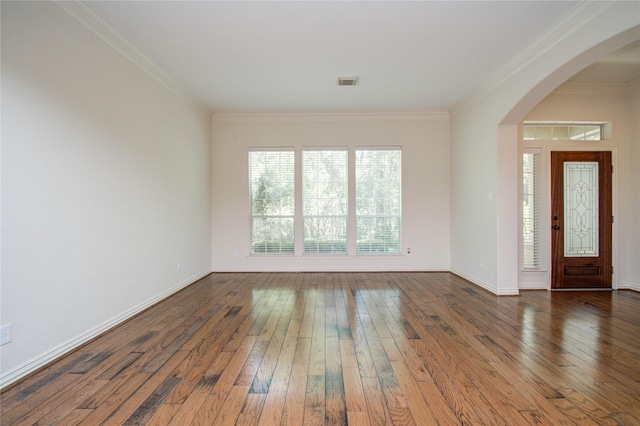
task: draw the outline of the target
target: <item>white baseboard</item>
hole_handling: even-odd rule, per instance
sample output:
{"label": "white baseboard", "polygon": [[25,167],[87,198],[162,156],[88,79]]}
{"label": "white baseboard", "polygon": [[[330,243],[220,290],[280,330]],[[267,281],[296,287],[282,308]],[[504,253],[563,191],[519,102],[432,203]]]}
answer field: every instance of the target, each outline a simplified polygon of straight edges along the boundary
{"label": "white baseboard", "polygon": [[518,295],[518,289],[502,291],[498,291],[494,285],[485,282],[460,271],[454,268],[449,271],[452,273],[459,276],[464,279],[496,295],[505,296],[514,295]]}
{"label": "white baseboard", "polygon": [[636,283],[632,283],[620,282],[617,287],[619,290],[623,289],[627,289],[636,291],[640,292],[640,284]]}
{"label": "white baseboard", "polygon": [[144,302],[124,312],[81,334],[1,375],[0,378],[0,390],[9,385],[52,362],[93,339],[126,321],[141,312],[211,273],[209,269],[190,278]]}
{"label": "white baseboard", "polygon": [[448,266],[438,267],[414,268],[398,266],[387,267],[385,266],[358,266],[356,267],[347,265],[345,266],[333,265],[329,268],[308,266],[304,267],[298,267],[284,268],[279,266],[275,267],[270,266],[256,267],[220,267],[214,268],[213,273],[287,273],[324,272],[328,273],[351,272],[355,273],[360,272],[449,272]]}

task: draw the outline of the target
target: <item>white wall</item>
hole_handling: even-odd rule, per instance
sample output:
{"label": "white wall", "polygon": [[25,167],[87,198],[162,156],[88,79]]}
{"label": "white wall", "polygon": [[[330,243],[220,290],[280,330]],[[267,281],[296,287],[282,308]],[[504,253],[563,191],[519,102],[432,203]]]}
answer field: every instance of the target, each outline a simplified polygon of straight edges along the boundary
{"label": "white wall", "polygon": [[[449,126],[448,115],[440,113],[390,114],[346,114],[239,115],[214,115],[212,126],[213,246],[212,263],[214,271],[315,271],[362,270],[449,270]],[[250,147],[288,146],[297,148],[331,146],[353,149],[357,146],[385,146],[398,145],[402,147],[403,194],[402,245],[412,249],[411,255],[395,256],[265,256],[248,254],[249,237],[248,152]],[[238,256],[233,255],[237,248]]]}
{"label": "white wall", "polygon": [[209,117],[181,100],[52,2],[2,2],[2,218],[1,324],[12,323],[13,341],[1,347],[2,385],[7,384],[210,271],[210,233]]}
{"label": "white wall", "polygon": [[[637,137],[637,132],[633,140],[631,125],[638,121],[640,114],[633,119],[629,98],[624,87],[612,85],[589,85],[569,84],[561,87],[546,98],[525,117],[525,121],[603,121],[611,124],[611,135],[607,135],[607,140],[586,142],[552,141],[526,141],[519,143],[523,146],[541,148],[544,174],[541,184],[544,189],[543,229],[550,229],[551,225],[550,220],[548,169],[551,150],[611,150],[615,167],[613,178],[614,184],[613,212],[616,218],[613,228],[613,259],[615,270],[613,281],[613,287],[629,287],[628,283],[638,282],[639,274],[633,272],[640,258],[637,241],[640,228],[640,222],[634,220],[633,205],[638,203],[637,182],[639,182],[637,173],[634,180],[632,175],[640,166],[638,158],[631,155],[632,148],[637,150]],[[524,273],[520,271],[519,288],[550,288],[549,262],[544,273]],[[550,241],[547,234],[543,255],[548,261]]]}
{"label": "white wall", "polygon": [[[452,110],[451,121],[452,200],[451,245],[451,270],[497,294],[518,294],[518,281],[517,252],[518,248],[517,187],[518,141],[516,127],[526,114],[550,92],[577,72],[601,57],[627,44],[640,38],[640,2],[583,2],[570,16],[566,17],[534,44],[481,86]],[[488,199],[491,192],[493,200]]]}
{"label": "white wall", "polygon": [[640,82],[636,82],[634,89],[628,96],[630,132],[629,153],[630,170],[629,171],[630,193],[629,206],[629,215],[628,222],[635,224],[635,227],[630,227],[626,236],[627,244],[621,244],[620,247],[621,252],[627,250],[632,254],[635,253],[635,257],[629,257],[629,264],[621,265],[622,268],[619,283],[620,287],[627,287],[640,291],[640,251]]}

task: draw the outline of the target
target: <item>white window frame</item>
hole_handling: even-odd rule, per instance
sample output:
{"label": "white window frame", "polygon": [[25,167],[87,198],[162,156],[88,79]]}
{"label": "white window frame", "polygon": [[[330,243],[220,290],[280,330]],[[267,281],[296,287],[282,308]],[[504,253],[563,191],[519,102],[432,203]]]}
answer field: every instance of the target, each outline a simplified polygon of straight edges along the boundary
{"label": "white window frame", "polygon": [[[253,221],[253,198],[251,186],[251,164],[249,163],[248,179],[249,183],[249,251],[250,255],[263,256],[267,255],[284,256],[291,255],[308,257],[313,256],[385,256],[403,256],[402,236],[402,182],[403,178],[402,167],[402,146],[390,146],[357,146],[353,147],[333,146],[277,147],[255,147],[249,148],[249,153],[259,151],[293,151],[294,165],[294,207],[293,224],[294,232],[293,249],[283,253],[273,252],[254,252],[252,245],[253,241],[252,225]],[[377,253],[358,253],[357,246],[356,190],[356,151],[364,150],[397,150],[400,154],[400,212],[393,217],[398,217],[400,230],[397,252]],[[340,215],[346,219],[346,251],[337,253],[304,253],[304,222],[305,218],[303,189],[304,183],[303,157],[305,151],[345,151],[347,156],[346,175],[347,194],[346,201],[346,216]]]}
{"label": "white window frame", "polygon": [[[376,255],[400,255],[402,252],[402,152],[401,147],[394,146],[388,147],[356,147],[354,154],[353,178],[355,183],[354,211],[355,221],[354,235],[355,239],[355,251],[357,255],[363,255],[367,256]],[[358,170],[357,166],[358,154],[359,151],[393,151],[398,153],[399,157],[399,167],[398,197],[397,201],[398,205],[398,210],[397,214],[358,214],[357,209],[358,196],[357,189]],[[366,218],[373,219],[377,218],[388,219],[397,219],[398,227],[398,235],[397,248],[390,251],[379,251],[390,249],[387,247],[376,247],[374,251],[360,250],[358,246],[358,220]]]}
{"label": "white window frame", "polygon": [[[545,238],[543,225],[544,221],[543,215],[544,207],[543,199],[545,194],[543,182],[544,178],[542,170],[543,163],[542,150],[539,148],[524,148],[521,157],[522,164],[520,176],[521,181],[520,230],[521,266],[523,272],[538,272],[546,270],[545,263],[545,251],[544,244]],[[526,229],[525,226],[525,180],[524,155],[530,155],[534,156],[533,161],[534,162],[530,185],[532,193],[530,194],[533,199],[532,214],[530,226],[534,229],[531,237],[533,245],[532,252],[534,263],[528,266],[525,254],[527,250],[524,234]]]}
{"label": "white window frame", "polygon": [[[297,185],[296,182],[296,160],[295,149],[292,147],[270,147],[266,148],[250,148],[248,155],[249,165],[248,169],[249,195],[249,253],[252,255],[264,256],[265,255],[274,255],[278,256],[287,255],[293,255],[295,251],[297,213],[296,196]],[[253,183],[252,174],[253,170],[252,163],[252,154],[258,152],[288,152],[292,154],[293,158],[293,214],[289,215],[272,215],[258,215],[254,214],[253,197]],[[290,219],[293,221],[292,226],[293,237],[292,237],[290,250],[283,250],[282,244],[287,242],[280,240],[280,249],[277,251],[271,251],[266,249],[268,242],[265,240],[265,251],[255,251],[255,245],[253,228],[255,218]]]}
{"label": "white window frame", "polygon": [[[346,147],[304,147],[302,150],[300,163],[301,175],[301,199],[302,205],[301,212],[302,234],[302,242],[301,251],[304,256],[315,255],[332,255],[343,256],[349,254],[349,233],[350,193],[351,169],[350,165],[351,151]],[[305,189],[304,180],[306,171],[305,167],[305,153],[311,152],[343,152],[345,155],[345,180],[344,184],[346,193],[344,198],[345,208],[344,214],[337,213],[328,215],[308,214],[305,211]],[[313,218],[325,218],[329,220],[344,220],[344,242],[336,240],[334,241],[317,240],[317,250],[313,250],[307,251],[307,234],[305,231],[307,220]],[[344,249],[340,250],[342,244]],[[327,250],[330,245],[331,250]],[[321,246],[325,246],[324,250]]]}

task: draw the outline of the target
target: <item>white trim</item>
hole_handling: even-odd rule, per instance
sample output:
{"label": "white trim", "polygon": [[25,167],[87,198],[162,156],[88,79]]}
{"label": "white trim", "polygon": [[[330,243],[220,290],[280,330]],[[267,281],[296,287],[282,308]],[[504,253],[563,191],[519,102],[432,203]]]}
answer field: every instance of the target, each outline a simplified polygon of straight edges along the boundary
{"label": "white trim", "polygon": [[81,334],[36,357],[3,374],[0,378],[0,390],[9,385],[52,362],[106,332],[130,319],[144,310],[165,299],[211,273],[211,270],[205,270],[146,301],[125,311],[118,315]]}
{"label": "white trim", "polygon": [[451,110],[451,115],[455,115],[484,97],[503,84],[511,77],[537,60],[546,53],[561,43],[569,36],[584,25],[588,25],[591,21],[615,2],[603,2],[591,1],[589,2],[582,2],[575,8],[556,23],[547,31],[497,71],[484,80],[479,86],[455,105]]}
{"label": "white trim", "polygon": [[321,112],[291,113],[213,113],[211,120],[214,123],[253,123],[276,122],[384,122],[430,121],[449,120],[449,112],[413,111],[397,112],[342,112],[320,113]]}
{"label": "white trim", "polygon": [[295,147],[293,146],[266,146],[264,147],[256,146],[254,147],[249,147],[248,150],[250,152],[263,152],[267,151],[270,152],[284,152],[295,151]]}
{"label": "white trim", "polygon": [[93,9],[83,1],[74,1],[54,0],[60,7],[116,50],[125,57],[183,101],[205,117],[209,118],[211,114],[210,109],[196,98],[182,86],[171,76],[140,50],[131,43],[120,33],[112,26],[93,11]]}
{"label": "white trim", "polygon": [[620,290],[632,290],[640,292],[640,284],[636,283],[632,283],[620,282],[617,289]]}
{"label": "white trim", "polygon": [[[351,272],[355,273],[362,272],[451,272],[448,267],[436,267],[410,268],[400,265],[385,265],[379,264],[375,266],[357,266],[355,267],[351,264],[346,264],[338,267],[333,261],[328,267],[324,267],[310,264],[287,267],[267,265],[256,266],[249,267],[245,266],[239,267],[226,267],[218,269],[214,268],[213,273],[255,273],[259,272],[280,273],[296,273],[321,272],[325,273],[338,272]],[[345,255],[341,259],[351,262],[353,261],[353,256]],[[330,260],[335,261],[338,257],[335,255],[326,255],[333,256]],[[315,260],[323,256],[315,256]],[[305,255],[306,258],[314,255]],[[272,259],[276,256],[268,256]],[[394,255],[396,258],[401,255]],[[385,258],[388,256],[380,256]]]}
{"label": "white trim", "polygon": [[498,290],[495,286],[488,283],[484,282],[461,271],[455,268],[451,268],[449,272],[450,272],[496,295],[501,296],[512,296],[519,295],[519,288],[502,289]]}

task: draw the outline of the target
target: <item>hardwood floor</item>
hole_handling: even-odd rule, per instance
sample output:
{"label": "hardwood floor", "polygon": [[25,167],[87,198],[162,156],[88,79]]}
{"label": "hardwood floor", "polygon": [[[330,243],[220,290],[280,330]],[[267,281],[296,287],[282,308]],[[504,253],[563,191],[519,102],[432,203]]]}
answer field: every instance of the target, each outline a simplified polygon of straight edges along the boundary
{"label": "hardwood floor", "polygon": [[640,294],[628,291],[604,292],[524,292],[520,297],[497,297],[450,273],[218,273],[205,278],[2,393],[1,397],[2,425],[42,424],[81,425],[113,424],[184,425],[240,424],[287,425],[337,424],[342,425],[525,424],[640,425]]}

